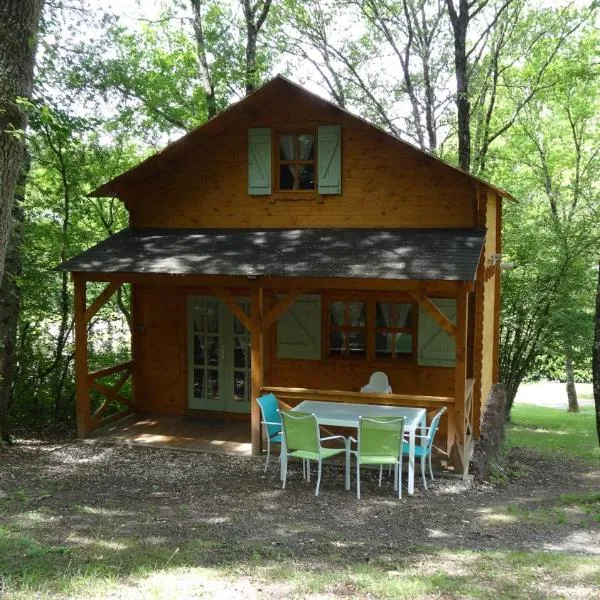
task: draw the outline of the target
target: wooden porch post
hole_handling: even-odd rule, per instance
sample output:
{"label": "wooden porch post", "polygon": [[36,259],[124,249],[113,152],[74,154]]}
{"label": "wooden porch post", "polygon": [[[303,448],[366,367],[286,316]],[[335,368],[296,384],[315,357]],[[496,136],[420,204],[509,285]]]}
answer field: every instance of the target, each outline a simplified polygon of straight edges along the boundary
{"label": "wooden porch post", "polygon": [[468,316],[468,290],[463,285],[458,292],[456,304],[456,327],[455,344],[456,350],[455,373],[455,394],[454,417],[456,421],[455,426],[455,433],[454,446],[451,454],[455,469],[466,476],[468,469],[468,450],[466,446],[465,415],[465,400],[467,373],[467,363],[466,359],[467,351]]}
{"label": "wooden porch post", "polygon": [[88,378],[88,360],[87,349],[88,343],[86,314],[86,282],[82,275],[73,273],[74,291],[75,344],[75,373],[77,416],[77,436],[84,439],[91,429],[91,409],[90,390]]}
{"label": "wooden porch post", "polygon": [[250,400],[251,410],[251,432],[252,454],[259,455],[261,451],[261,441],[260,410],[256,398],[260,395],[260,391],[263,385],[264,367],[263,363],[264,347],[264,337],[262,327],[262,323],[264,307],[264,291],[262,287],[258,286],[252,290],[251,307],[251,319],[252,323],[251,334],[251,396]]}

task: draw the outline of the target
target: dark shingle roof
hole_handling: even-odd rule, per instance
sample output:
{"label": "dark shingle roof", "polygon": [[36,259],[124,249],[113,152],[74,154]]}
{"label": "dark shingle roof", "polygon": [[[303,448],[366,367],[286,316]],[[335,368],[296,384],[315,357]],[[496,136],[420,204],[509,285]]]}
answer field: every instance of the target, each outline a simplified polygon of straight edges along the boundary
{"label": "dark shingle roof", "polygon": [[474,281],[485,234],[485,230],[467,229],[353,229],[125,229],[60,265],[63,270],[79,272],[190,274],[289,277],[319,277]]}

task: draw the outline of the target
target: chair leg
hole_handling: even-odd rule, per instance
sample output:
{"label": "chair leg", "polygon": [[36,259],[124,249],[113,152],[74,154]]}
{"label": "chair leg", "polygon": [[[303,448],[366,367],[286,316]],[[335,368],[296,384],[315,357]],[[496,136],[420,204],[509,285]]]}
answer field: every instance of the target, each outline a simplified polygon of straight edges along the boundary
{"label": "chair leg", "polygon": [[287,456],[284,455],[281,462],[282,474],[282,489],[285,489],[286,485],[287,475]]}
{"label": "chair leg", "polygon": [[380,465],[380,469],[379,478],[378,486],[381,487],[382,481],[382,477],[383,465]]}
{"label": "chair leg", "polygon": [[401,453],[399,460],[398,467],[397,465],[398,471],[398,496],[400,500],[402,497],[402,455]]}
{"label": "chair leg", "polygon": [[350,449],[348,444],[346,448],[345,463],[345,488],[347,491],[350,490],[351,485],[350,482]]}
{"label": "chair leg", "polygon": [[421,472],[423,481],[424,489],[427,490],[426,473],[426,468],[425,470],[426,464],[426,457],[422,455],[421,460]]}
{"label": "chair leg", "polygon": [[321,479],[322,469],[322,462],[319,458],[318,465],[318,476],[315,494],[317,496],[319,495],[319,491]]}
{"label": "chair leg", "polygon": [[356,468],[357,474],[357,499],[360,499],[360,465],[357,456],[357,464]]}
{"label": "chair leg", "polygon": [[269,462],[270,456],[270,440],[268,435],[266,436],[267,446],[267,451],[266,462],[264,472],[266,473],[268,469]]}
{"label": "chair leg", "polygon": [[431,452],[428,456],[429,471],[431,478],[432,482],[434,480],[434,476],[433,475],[431,457]]}

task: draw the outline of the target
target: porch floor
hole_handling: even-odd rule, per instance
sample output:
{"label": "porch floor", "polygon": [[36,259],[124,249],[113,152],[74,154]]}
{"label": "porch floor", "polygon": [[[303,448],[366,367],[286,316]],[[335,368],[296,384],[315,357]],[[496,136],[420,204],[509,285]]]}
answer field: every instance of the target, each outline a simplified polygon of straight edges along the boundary
{"label": "porch floor", "polygon": [[169,448],[197,452],[202,452],[251,456],[250,423],[242,421],[217,421],[199,420],[185,416],[171,417],[159,416],[155,417],[143,416],[133,414],[113,423],[91,434],[89,439],[102,442],[160,448]]}

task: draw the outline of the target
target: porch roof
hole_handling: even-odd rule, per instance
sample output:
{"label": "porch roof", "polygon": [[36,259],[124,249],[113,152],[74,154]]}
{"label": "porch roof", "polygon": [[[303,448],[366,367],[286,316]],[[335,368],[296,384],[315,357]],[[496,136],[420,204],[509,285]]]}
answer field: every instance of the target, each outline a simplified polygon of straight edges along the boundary
{"label": "porch roof", "polygon": [[486,230],[474,229],[349,229],[125,229],[61,264],[60,269],[73,272],[142,273],[182,275],[219,275],[281,277],[305,277],[471,281],[475,278]]}

